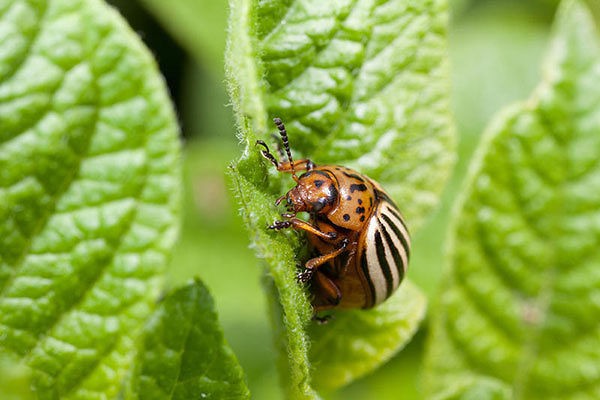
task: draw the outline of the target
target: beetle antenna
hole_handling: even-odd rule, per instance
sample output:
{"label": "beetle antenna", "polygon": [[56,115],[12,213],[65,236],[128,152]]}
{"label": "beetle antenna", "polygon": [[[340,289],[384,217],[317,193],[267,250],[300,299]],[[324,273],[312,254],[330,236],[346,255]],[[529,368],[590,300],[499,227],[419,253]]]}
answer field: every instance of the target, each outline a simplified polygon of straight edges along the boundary
{"label": "beetle antenna", "polygon": [[298,181],[298,179],[295,172],[293,159],[292,158],[287,132],[285,127],[281,119],[276,116],[273,120],[279,131],[284,147],[284,149],[287,155],[291,170],[292,176],[295,181]]}

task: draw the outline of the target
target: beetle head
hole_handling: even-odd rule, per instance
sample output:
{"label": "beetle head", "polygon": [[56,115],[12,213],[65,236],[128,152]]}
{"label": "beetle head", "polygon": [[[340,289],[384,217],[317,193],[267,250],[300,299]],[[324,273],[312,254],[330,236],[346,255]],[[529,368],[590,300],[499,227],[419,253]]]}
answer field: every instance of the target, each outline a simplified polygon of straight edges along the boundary
{"label": "beetle head", "polygon": [[286,195],[277,201],[281,201],[285,198],[288,211],[296,213],[304,211],[313,214],[324,214],[329,212],[336,203],[338,195],[338,191],[336,187],[336,182],[330,175],[325,172],[317,170],[312,170],[299,177],[296,186],[286,193]]}

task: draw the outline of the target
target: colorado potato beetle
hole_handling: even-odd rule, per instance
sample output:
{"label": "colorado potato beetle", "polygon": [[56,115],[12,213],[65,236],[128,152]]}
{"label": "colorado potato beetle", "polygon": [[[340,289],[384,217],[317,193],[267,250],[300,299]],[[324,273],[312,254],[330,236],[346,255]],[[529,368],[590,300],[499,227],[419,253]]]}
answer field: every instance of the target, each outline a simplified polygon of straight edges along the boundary
{"label": "colorado potato beetle", "polygon": [[[407,269],[410,251],[410,240],[407,227],[396,205],[378,183],[352,169],[335,165],[318,166],[309,159],[293,160],[285,127],[280,118],[273,118],[278,129],[288,161],[279,162],[263,140],[256,143],[264,148],[260,153],[281,172],[290,173],[297,185],[275,201],[276,206],[284,201],[288,212],[281,215],[285,219],[276,221],[268,228],[278,230],[290,228],[305,231],[314,256],[305,263],[304,268],[298,275],[298,280],[305,283],[309,282],[313,297],[312,303],[315,311],[337,308],[370,308],[382,302],[392,294],[402,281]],[[306,221],[296,216],[301,212],[307,212],[310,220]],[[296,175],[300,171],[305,171],[301,176]]]}

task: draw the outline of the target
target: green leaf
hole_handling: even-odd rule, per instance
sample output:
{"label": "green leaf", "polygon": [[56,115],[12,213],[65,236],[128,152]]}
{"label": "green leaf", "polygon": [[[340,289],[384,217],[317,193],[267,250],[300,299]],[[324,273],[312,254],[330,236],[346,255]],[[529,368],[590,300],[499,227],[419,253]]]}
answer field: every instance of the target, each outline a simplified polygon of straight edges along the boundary
{"label": "green leaf", "polygon": [[212,298],[202,282],[197,281],[180,288],[163,300],[146,327],[143,347],[140,351],[134,385],[134,397],[144,399],[249,399],[249,393],[245,384],[242,371],[233,353],[225,341],[217,319]]}
{"label": "green leaf", "polygon": [[146,6],[165,26],[182,45],[195,57],[198,62],[207,65],[218,77],[223,75],[223,56],[225,48],[227,19],[227,0],[173,0],[169,1],[159,0],[141,0]]}
{"label": "green leaf", "polygon": [[312,324],[309,336],[315,341],[310,349],[311,361],[318,370],[313,379],[316,387],[326,390],[336,389],[369,372],[398,352],[399,342],[402,346],[410,341],[425,314],[426,306],[426,298],[418,288],[410,282],[405,282],[392,297],[371,311],[356,310],[340,311],[326,324]]}
{"label": "green leaf", "polygon": [[[309,156],[317,163],[338,163],[353,167],[383,184],[400,205],[412,230],[416,229],[437,202],[453,161],[454,135],[448,111],[448,69],[446,53],[447,4],[445,0],[427,1],[409,5],[402,1],[375,2],[367,0],[347,1],[266,1],[232,0],[226,65],[230,94],[240,130],[240,138],[246,145],[243,157],[231,167],[232,180],[254,248],[268,266],[268,275],[274,282],[272,293],[276,342],[281,350],[282,365],[289,364],[289,374],[283,378],[290,398],[312,398],[316,396],[310,384],[312,367],[307,356],[309,341],[305,331],[310,322],[311,312],[306,294],[295,281],[295,266],[303,246],[297,234],[267,231],[266,227],[280,217],[272,202],[292,184],[269,169],[255,145],[257,139],[269,140],[273,128],[270,118],[280,116],[286,124],[296,157]],[[407,341],[407,336],[389,329],[393,324],[381,324],[382,333]],[[418,324],[422,310],[415,311],[410,320]],[[396,309],[386,317],[395,320]],[[373,361],[365,360],[365,365],[374,365]],[[315,376],[321,373],[316,365]],[[397,342],[396,349],[405,343]]]}
{"label": "green leaf", "polygon": [[32,400],[36,398],[34,393],[31,389],[30,381],[31,379],[31,370],[24,365],[14,354],[8,353],[2,353],[0,356],[0,397],[4,400]]}
{"label": "green leaf", "polygon": [[115,398],[133,359],[132,345],[144,319],[150,314],[161,286],[162,274],[177,233],[180,179],[178,129],[165,86],[149,53],[116,12],[98,0],[0,1],[0,347],[19,354],[33,370],[33,384],[41,398]]}
{"label": "green leaf", "polygon": [[456,214],[450,242],[450,266],[430,342],[426,388],[431,396],[438,399],[597,399],[600,395],[600,357],[599,254],[597,248],[597,238],[600,227],[599,205],[600,167],[598,160],[600,120],[600,39],[588,11],[579,0],[565,0],[559,8],[549,55],[544,66],[544,80],[528,101],[511,107],[492,124],[474,162],[459,210]]}

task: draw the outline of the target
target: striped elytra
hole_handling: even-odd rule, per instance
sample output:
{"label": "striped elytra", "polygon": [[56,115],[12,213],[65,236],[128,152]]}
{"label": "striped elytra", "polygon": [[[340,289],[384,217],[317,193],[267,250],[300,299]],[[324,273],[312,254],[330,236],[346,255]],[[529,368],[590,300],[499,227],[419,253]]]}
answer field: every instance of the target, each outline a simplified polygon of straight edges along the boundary
{"label": "striped elytra", "polygon": [[407,269],[410,252],[410,242],[408,231],[404,222],[393,203],[386,200],[380,202],[374,211],[369,223],[364,232],[359,238],[358,255],[360,262],[360,268],[365,280],[368,284],[370,297],[367,298],[366,307],[372,306],[380,303],[389,297],[402,282]]}
{"label": "striped elytra", "polygon": [[[366,176],[346,167],[333,165],[318,166],[308,159],[293,161],[285,127],[279,118],[275,118],[288,160],[284,162],[278,161],[263,141],[256,142],[264,148],[261,152],[280,172],[290,173],[296,185],[276,201],[277,206],[283,201],[288,211],[282,214],[283,219],[274,222],[269,228],[277,230],[291,228],[305,232],[313,254],[298,274],[298,281],[309,283],[313,297],[312,302],[315,311],[337,308],[370,308],[382,302],[391,296],[401,283],[406,273],[410,254],[410,239],[407,227],[397,207],[380,185]],[[308,220],[298,218],[297,214],[303,212],[308,213]],[[299,177],[296,172],[303,172]]]}

